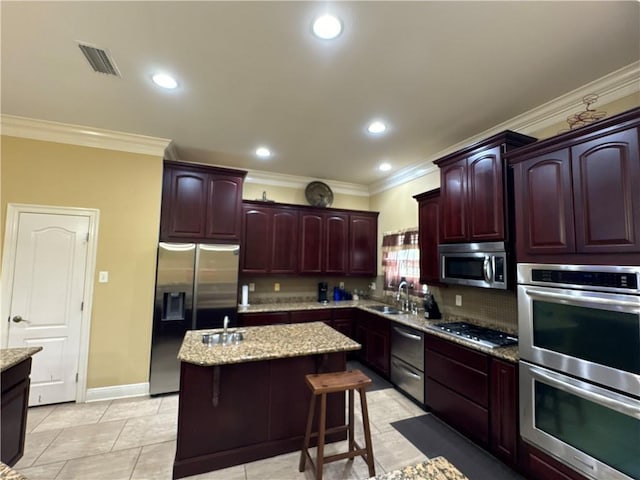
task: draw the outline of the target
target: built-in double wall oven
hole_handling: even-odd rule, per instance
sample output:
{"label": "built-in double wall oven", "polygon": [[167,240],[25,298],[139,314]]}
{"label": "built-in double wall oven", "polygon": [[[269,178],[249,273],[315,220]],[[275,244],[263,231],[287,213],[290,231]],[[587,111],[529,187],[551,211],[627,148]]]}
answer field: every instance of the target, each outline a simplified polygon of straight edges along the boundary
{"label": "built-in double wall oven", "polygon": [[619,480],[640,479],[640,266],[595,266],[519,264],[517,268],[520,370],[520,427],[522,437],[531,444],[550,454],[588,478],[603,480]]}

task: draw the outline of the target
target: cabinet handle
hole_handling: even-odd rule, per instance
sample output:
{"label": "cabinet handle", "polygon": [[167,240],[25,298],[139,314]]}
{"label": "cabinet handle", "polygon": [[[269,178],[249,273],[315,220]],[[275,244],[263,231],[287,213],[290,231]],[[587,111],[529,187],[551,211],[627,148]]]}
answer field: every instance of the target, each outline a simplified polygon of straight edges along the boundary
{"label": "cabinet handle", "polygon": [[396,363],[398,362],[393,362],[396,367],[402,370],[408,375],[420,381],[421,377],[421,376],[412,371],[403,365]]}

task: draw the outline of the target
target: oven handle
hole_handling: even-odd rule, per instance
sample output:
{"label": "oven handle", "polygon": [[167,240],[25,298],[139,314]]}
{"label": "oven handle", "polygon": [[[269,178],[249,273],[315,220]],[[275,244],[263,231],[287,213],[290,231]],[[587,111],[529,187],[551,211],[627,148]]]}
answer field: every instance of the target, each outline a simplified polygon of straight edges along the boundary
{"label": "oven handle", "polygon": [[580,297],[545,291],[543,292],[535,289],[525,288],[525,292],[528,296],[542,299],[547,298],[552,298],[562,300],[567,300],[573,303],[594,303],[611,306],[623,306],[638,307],[638,301],[632,302],[619,299],[614,300],[610,299],[595,297],[588,297],[588,299],[583,297],[585,301],[581,302],[582,298]]}
{"label": "oven handle", "polygon": [[394,326],[394,330],[399,334],[403,336],[412,340],[421,341],[422,337],[418,335],[413,334]]}
{"label": "oven handle", "polygon": [[550,372],[541,370],[535,367],[529,367],[531,375],[539,380],[546,382],[559,389],[568,393],[574,394],[585,399],[593,402],[616,410],[626,415],[640,419],[640,408],[637,402],[622,400],[614,398],[604,393],[595,393],[584,389],[563,380],[563,376]]}

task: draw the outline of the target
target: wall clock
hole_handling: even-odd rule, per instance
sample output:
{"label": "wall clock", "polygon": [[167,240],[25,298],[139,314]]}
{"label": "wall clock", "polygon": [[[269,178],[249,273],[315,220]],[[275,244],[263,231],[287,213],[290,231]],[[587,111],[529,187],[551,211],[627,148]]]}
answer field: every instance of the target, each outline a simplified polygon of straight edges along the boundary
{"label": "wall clock", "polygon": [[310,182],[306,187],[305,192],[306,198],[310,205],[318,207],[329,207],[333,201],[333,193],[330,187],[324,183],[319,181]]}

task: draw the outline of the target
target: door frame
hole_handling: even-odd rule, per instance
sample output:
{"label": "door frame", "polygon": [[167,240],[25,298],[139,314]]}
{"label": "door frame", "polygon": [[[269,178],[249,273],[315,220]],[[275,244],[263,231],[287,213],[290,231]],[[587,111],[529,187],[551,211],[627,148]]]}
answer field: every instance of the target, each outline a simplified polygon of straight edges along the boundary
{"label": "door frame", "polygon": [[15,256],[17,248],[19,214],[26,213],[85,216],[89,218],[89,237],[87,243],[87,260],[84,275],[84,307],[81,314],[80,339],[80,346],[78,362],[78,376],[75,399],[76,403],[86,402],[90,333],[91,327],[94,281],[95,276],[99,219],[100,209],[9,203],[7,209],[2,263],[0,312],[1,338],[0,346],[6,348],[8,344],[9,324],[2,319],[9,317],[9,303],[12,296],[13,280],[15,272]]}

